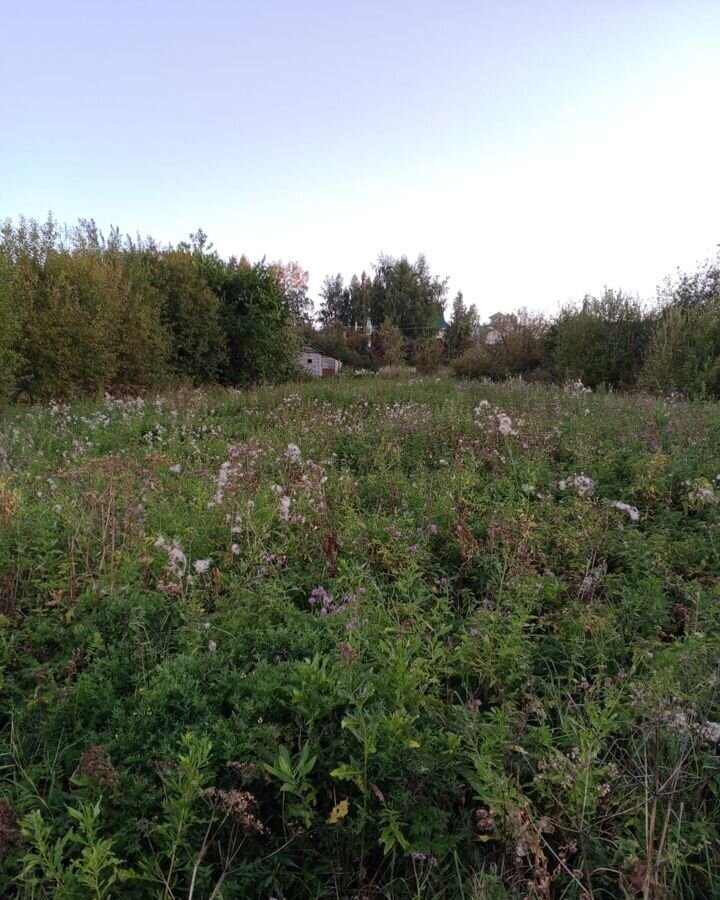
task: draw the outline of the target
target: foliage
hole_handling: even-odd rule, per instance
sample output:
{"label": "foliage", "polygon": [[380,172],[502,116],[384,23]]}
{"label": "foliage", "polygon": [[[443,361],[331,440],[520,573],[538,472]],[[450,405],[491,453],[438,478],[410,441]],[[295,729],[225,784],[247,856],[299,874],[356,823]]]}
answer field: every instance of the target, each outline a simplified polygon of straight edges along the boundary
{"label": "foliage", "polygon": [[176,378],[199,383],[215,382],[220,378],[242,382],[271,378],[279,380],[293,372],[296,347],[291,331],[291,306],[300,304],[297,264],[272,269],[262,264],[221,260],[201,231],[177,247],[160,248],[152,239],[122,239],[115,228],[105,237],[92,220],[81,220],[77,227],[61,229],[51,218],[42,225],[30,219],[4,223],[0,239],[0,398],[64,399],[83,394],[100,394],[105,391],[142,390]]}
{"label": "foliage", "polygon": [[[706,898],[720,893],[720,707],[718,703],[720,458],[718,405],[521,383],[487,384],[413,374],[399,367],[396,378],[352,377],[243,390],[211,388],[8,409],[0,421],[0,882],[5,896],[30,897],[369,897]],[[238,296],[267,287],[266,270],[240,261],[230,271]],[[204,251],[205,278],[220,299],[226,265]]]}
{"label": "foliage", "polygon": [[545,347],[548,326],[543,317],[529,314],[526,310],[521,310],[516,314],[495,314],[489,318],[489,327],[470,346],[453,361],[453,367],[457,374],[466,377],[482,377],[498,380],[518,375],[527,376],[542,368],[547,362]]}
{"label": "foliage", "polygon": [[369,318],[373,281],[364,271],[360,277],[353,275],[350,284],[346,287],[341,274],[326,277],[321,290],[321,296],[323,301],[320,311],[320,321],[326,329],[339,325],[348,328],[364,328]]}
{"label": "foliage", "polygon": [[476,310],[474,306],[466,306],[462,292],[458,292],[453,302],[452,315],[447,329],[445,338],[447,345],[448,355],[451,360],[461,355],[469,349],[478,335],[479,324]]}
{"label": "foliage", "polygon": [[12,301],[11,284],[11,269],[10,262],[5,254],[0,252],[0,408],[12,396],[17,371],[20,365],[21,360],[16,350],[19,330],[19,324],[17,312]]}
{"label": "foliage", "polygon": [[303,342],[316,348],[324,354],[339,360],[346,366],[355,368],[372,369],[376,365],[369,349],[369,336],[362,331],[349,331],[336,323],[320,331],[307,326],[302,332]]}
{"label": "foliage", "polygon": [[441,280],[432,274],[425,257],[421,254],[413,264],[403,255],[399,260],[381,254],[376,263],[370,305],[370,312],[373,324],[378,327],[387,321],[399,329],[404,336],[412,339],[425,338],[433,335],[438,329],[437,322],[442,316],[447,288],[447,280]]}
{"label": "foliage", "polygon": [[404,344],[403,335],[399,328],[387,317],[377,331],[373,333],[373,354],[382,366],[400,366],[404,361],[404,353],[403,348]]}
{"label": "foliage", "polygon": [[586,296],[580,305],[566,307],[551,328],[548,337],[548,344],[553,370],[559,379],[578,378],[593,389],[601,384],[614,387],[630,387],[636,384],[646,353],[652,330],[652,321],[639,302],[620,292],[607,289],[600,298]]}
{"label": "foliage", "polygon": [[294,373],[300,342],[291,327],[292,320],[287,299],[273,271],[263,262],[249,266],[231,261],[224,269],[217,289],[221,298],[221,312],[223,328],[226,335],[228,352],[227,363],[222,376],[224,381],[232,383],[249,383],[255,381],[283,380]]}
{"label": "foliage", "polygon": [[660,293],[662,307],[651,341],[642,377],[643,385],[653,390],[666,392],[679,391],[694,397],[720,397],[720,256],[717,261],[707,263],[694,273],[680,273],[675,281],[667,281]]}
{"label": "foliage", "polygon": [[414,340],[410,354],[410,360],[420,374],[431,374],[437,371],[442,365],[445,354],[445,345],[439,338],[432,338],[428,339]]}
{"label": "foliage", "polygon": [[279,261],[270,265],[269,270],[276,279],[284,296],[293,320],[297,324],[309,324],[312,311],[312,302],[308,296],[309,280],[309,272],[302,267],[298,262],[294,261],[286,263]]}

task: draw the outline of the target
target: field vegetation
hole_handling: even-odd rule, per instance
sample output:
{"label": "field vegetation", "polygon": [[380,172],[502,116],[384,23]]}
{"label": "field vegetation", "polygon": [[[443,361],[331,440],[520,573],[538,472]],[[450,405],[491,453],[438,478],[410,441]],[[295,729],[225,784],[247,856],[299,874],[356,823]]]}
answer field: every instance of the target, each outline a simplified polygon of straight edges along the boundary
{"label": "field vegetation", "polygon": [[[149,237],[124,237],[114,228],[105,236],[91,219],[70,228],[21,218],[16,225],[8,219],[0,228],[0,404],[61,400],[163,389],[181,384],[235,386],[278,382],[296,378],[299,347],[305,342],[340,360],[348,369],[370,371],[407,365],[426,375],[451,365],[459,376],[502,380],[512,377],[558,385],[577,378],[592,389],[636,390],[698,398],[720,398],[720,257],[663,282],[652,304],[614,288],[565,305],[554,318],[525,310],[492,314],[483,322],[475,305],[468,304],[460,291],[450,303],[447,280],[434,275],[424,255],[413,261],[381,254],[369,273],[354,274],[347,285],[340,274],[324,279],[316,316],[309,293],[309,274],[296,262],[251,262],[244,256],[223,259],[200,230],[178,245],[161,245]],[[487,314],[487,298],[475,298]]]}
{"label": "field vegetation", "polygon": [[[517,898],[720,897],[719,689],[720,629],[720,409],[713,403],[510,380],[500,385],[399,371],[396,379],[348,374],[338,379],[239,390],[217,387],[10,408],[0,422],[0,776],[0,894],[24,898]],[[606,300],[622,342],[649,341],[659,374],[676,349],[672,320],[650,339],[615,297]],[[211,365],[191,315],[172,365]],[[264,268],[239,267],[221,277],[267,286]],[[33,331],[6,348],[39,348],[44,331]],[[164,262],[168,286],[192,253]],[[598,310],[591,304],[573,326],[579,336]],[[88,284],[113,274],[86,261]],[[198,284],[198,296],[211,308],[219,295]],[[688,305],[683,329],[707,313]],[[618,380],[631,370],[618,352]],[[48,306],[45,322],[66,328]],[[104,366],[112,354],[82,364]],[[88,368],[88,385],[103,382]]]}

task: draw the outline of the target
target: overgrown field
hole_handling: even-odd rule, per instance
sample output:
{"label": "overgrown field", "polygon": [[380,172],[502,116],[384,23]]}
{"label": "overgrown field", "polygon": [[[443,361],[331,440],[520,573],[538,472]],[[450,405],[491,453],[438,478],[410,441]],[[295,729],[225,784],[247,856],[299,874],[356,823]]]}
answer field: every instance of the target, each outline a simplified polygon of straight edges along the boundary
{"label": "overgrown field", "polygon": [[442,379],[345,378],[244,392],[214,390],[14,411],[0,422],[0,628],[1,714],[0,891],[3,897],[242,898],[358,897],[499,898],[720,897],[719,763],[720,407],[516,384],[496,386]]}

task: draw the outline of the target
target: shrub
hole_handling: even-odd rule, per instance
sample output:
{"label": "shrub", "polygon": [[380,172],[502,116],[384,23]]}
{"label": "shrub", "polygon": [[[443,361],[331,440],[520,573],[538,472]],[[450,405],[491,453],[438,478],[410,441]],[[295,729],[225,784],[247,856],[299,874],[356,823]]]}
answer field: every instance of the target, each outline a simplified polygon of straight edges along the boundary
{"label": "shrub", "polygon": [[302,331],[302,337],[305,342],[315,347],[324,354],[340,360],[344,366],[355,368],[374,368],[374,361],[368,348],[368,336],[363,332],[354,332],[336,324],[330,326],[320,333],[312,328],[307,328]]}
{"label": "shrub", "polygon": [[376,372],[378,376],[384,379],[393,380],[407,377],[416,374],[416,368],[405,365],[398,364],[383,366]]}
{"label": "shrub", "polygon": [[538,370],[545,362],[545,339],[547,324],[542,317],[521,310],[518,314],[495,314],[490,319],[490,325],[483,337],[477,339],[473,345],[451,363],[456,374],[465,377],[484,377],[497,380],[519,375],[526,376]]}
{"label": "shrub", "polygon": [[149,285],[157,294],[163,322],[169,338],[169,366],[172,373],[199,383],[216,381],[225,362],[225,340],[220,321],[220,301],[208,284],[199,267],[196,257],[186,249],[167,250],[160,252],[149,248],[143,254]]}
{"label": "shrub", "polygon": [[600,298],[587,296],[579,306],[566,306],[548,333],[547,350],[551,359],[553,372],[558,379],[579,378],[588,386],[594,388],[603,383],[610,386],[627,388],[635,385],[642,367],[652,329],[652,318],[645,313],[640,302],[622,293],[606,289]]}
{"label": "shrub", "polygon": [[400,366],[405,360],[403,349],[404,341],[402,331],[388,319],[385,319],[379,329],[373,333],[373,356],[381,366]]}
{"label": "shrub", "polygon": [[720,255],[716,261],[707,261],[695,273],[680,273],[675,281],[667,280],[659,292],[662,307],[650,344],[647,360],[642,373],[642,382],[648,389],[666,391],[680,391],[690,396],[720,397]]}
{"label": "shrub", "polygon": [[221,299],[221,318],[227,341],[227,359],[222,375],[224,381],[235,384],[262,381],[279,381],[295,376],[297,367],[297,357],[301,344],[299,336],[293,329],[289,306],[275,275],[264,262],[251,265],[230,261],[225,268],[217,288]]}
{"label": "shrub", "polygon": [[0,407],[14,395],[16,374],[22,360],[16,351],[19,324],[17,311],[13,308],[10,278],[10,262],[4,254],[0,253]]}
{"label": "shrub", "polygon": [[660,318],[653,334],[646,362],[642,372],[641,382],[647,389],[665,392],[678,391],[692,397],[720,397],[720,297],[718,300],[701,307],[684,308],[679,305],[667,307]]}
{"label": "shrub", "polygon": [[421,374],[430,374],[436,372],[441,367],[445,353],[445,348],[443,342],[435,338],[430,339],[418,340],[413,343],[410,355],[410,360]]}
{"label": "shrub", "polygon": [[204,384],[222,379],[235,383],[281,379],[294,375],[298,341],[291,329],[289,295],[271,268],[218,257],[201,231],[177,247],[160,248],[151,238],[134,242],[112,229],[106,239],[92,220],[83,220],[73,229],[60,230],[52,218],[43,224],[21,218],[16,226],[7,220],[0,233],[0,400],[20,394],[30,399],[61,399],[113,389],[136,390],[177,378]]}

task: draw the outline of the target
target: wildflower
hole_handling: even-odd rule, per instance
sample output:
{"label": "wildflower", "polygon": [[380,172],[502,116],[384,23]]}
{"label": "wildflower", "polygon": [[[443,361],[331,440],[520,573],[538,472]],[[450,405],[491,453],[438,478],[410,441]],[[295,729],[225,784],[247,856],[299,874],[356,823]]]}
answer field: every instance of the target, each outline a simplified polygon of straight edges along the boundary
{"label": "wildflower", "polygon": [[350,662],[358,658],[358,653],[351,644],[345,641],[341,641],[338,645],[338,649],[337,654],[339,659],[345,662]]}
{"label": "wildflower", "polygon": [[82,776],[93,780],[102,787],[115,788],[119,782],[119,777],[106,750],[101,746],[93,745],[81,755],[78,765],[73,776]]}
{"label": "wildflower", "polygon": [[578,474],[566,479],[561,480],[558,484],[561,491],[572,490],[581,497],[589,497],[594,493],[596,486],[596,482],[591,478],[582,474]]}
{"label": "wildflower", "polygon": [[261,835],[267,832],[266,826],[250,811],[256,804],[256,799],[250,792],[234,790],[227,791],[212,787],[204,791],[205,796],[213,807],[221,811],[225,817],[236,821],[245,833]]}
{"label": "wildflower", "polygon": [[208,643],[208,648],[209,652],[214,653],[216,652],[217,648],[217,644],[215,640],[209,640]]}
{"label": "wildflower", "polygon": [[497,413],[498,431],[504,436],[510,436],[517,435],[518,433],[517,429],[513,428],[513,424],[511,419],[506,413]]}
{"label": "wildflower", "polygon": [[492,809],[478,808],[475,813],[476,821],[476,830],[481,833],[487,833],[492,831],[495,827],[495,818]]}
{"label": "wildflower", "polygon": [[18,824],[17,816],[7,800],[0,798],[0,858],[13,846],[20,846],[21,842],[21,834]]}
{"label": "wildflower", "polygon": [[193,565],[194,570],[199,576],[208,572],[212,564],[212,560],[208,558],[209,559],[200,559],[195,561]]}
{"label": "wildflower", "polygon": [[614,508],[627,513],[631,521],[636,522],[640,521],[640,514],[637,508],[622,501],[613,501],[611,504]]}
{"label": "wildflower", "polygon": [[182,470],[182,468],[180,464],[175,464],[175,465],[170,466],[169,471],[174,474],[180,474]]}
{"label": "wildflower", "polygon": [[706,478],[699,478],[690,482],[686,482],[687,485],[694,489],[689,492],[688,499],[694,508],[716,505],[718,502],[718,498],[711,483]]}
{"label": "wildflower", "polygon": [[159,535],[155,542],[154,546],[163,550],[167,553],[168,559],[168,569],[171,574],[179,578],[184,575],[187,559],[177,539],[169,543],[163,535]]}
{"label": "wildflower", "polygon": [[280,496],[277,503],[278,512],[281,520],[287,522],[290,518],[290,509],[292,501],[290,497],[286,496]]}
{"label": "wildflower", "polygon": [[293,464],[301,464],[302,460],[302,455],[300,450],[298,446],[290,442],[287,447],[285,454],[286,458]]}
{"label": "wildflower", "polygon": [[231,546],[231,550],[232,554],[236,556],[240,555],[241,549],[239,545],[240,544],[234,543]]}
{"label": "wildflower", "polygon": [[698,732],[702,739],[712,743],[720,743],[720,722],[708,721],[699,726]]}

